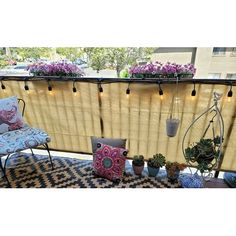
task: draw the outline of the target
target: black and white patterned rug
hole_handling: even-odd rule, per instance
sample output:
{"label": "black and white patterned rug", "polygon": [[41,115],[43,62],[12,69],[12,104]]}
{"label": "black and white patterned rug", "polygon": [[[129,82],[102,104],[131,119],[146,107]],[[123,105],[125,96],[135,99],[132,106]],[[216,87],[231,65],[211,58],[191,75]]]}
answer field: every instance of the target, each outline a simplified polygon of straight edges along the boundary
{"label": "black and white patterned rug", "polygon": [[[12,156],[8,161],[6,171],[8,179],[12,188],[176,188],[181,187],[179,183],[171,184],[164,176],[164,174],[161,170],[156,178],[152,177],[148,177],[147,170],[145,169],[142,176],[136,176],[133,172],[132,167],[127,161],[126,169],[126,173],[123,179],[120,183],[114,183],[106,179],[100,177],[94,176],[91,167],[92,161],[69,158],[53,156],[54,170],[52,170],[48,156],[24,154],[20,156],[16,155]],[[4,178],[0,178],[0,188],[4,188],[8,187],[7,183]]]}

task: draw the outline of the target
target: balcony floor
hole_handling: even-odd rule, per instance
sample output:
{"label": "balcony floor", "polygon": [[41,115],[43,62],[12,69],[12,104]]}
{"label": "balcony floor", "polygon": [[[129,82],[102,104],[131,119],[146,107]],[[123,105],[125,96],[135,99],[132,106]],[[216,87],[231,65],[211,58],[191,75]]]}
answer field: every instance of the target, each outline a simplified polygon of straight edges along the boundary
{"label": "balcony floor", "polygon": [[[91,165],[92,155],[77,154],[51,151],[51,155],[55,158],[57,167],[54,171],[51,171],[50,165],[47,159],[46,152],[38,149],[33,151],[38,156],[37,160],[26,160],[31,158],[26,158],[31,155],[29,150],[25,151],[26,156],[12,157],[13,160],[9,161],[7,168],[8,176],[12,185],[11,187],[43,187],[47,188],[54,187],[92,187],[92,188],[99,187],[117,187],[128,188],[132,187],[141,188],[145,187],[150,188],[177,188],[181,187],[180,184],[170,184],[164,176],[165,172],[163,168],[160,171],[156,179],[153,179],[148,176],[147,170],[144,171],[142,177],[135,176],[131,167],[131,160],[128,160],[126,170],[128,170],[128,174],[125,180],[126,184],[114,185],[109,181],[103,181],[101,177],[98,181],[93,177],[91,173],[87,173]],[[222,177],[224,173],[220,173],[219,178],[213,178],[206,182],[206,188],[228,188],[228,185],[224,181]],[[89,184],[84,184],[87,181],[81,180],[83,184],[78,184],[76,178],[80,179],[84,176],[77,173],[81,167],[81,172],[87,172],[85,174],[90,177]],[[66,162],[77,161],[78,165],[75,170],[73,164],[67,166]],[[2,178],[0,181],[0,187],[6,187]],[[184,173],[189,173],[188,168]],[[83,164],[88,165],[85,169]],[[65,162],[64,165],[59,163]],[[72,168],[68,172],[68,168]],[[21,179],[19,182],[17,178]],[[40,160],[41,156],[43,160]],[[39,162],[39,166],[36,162]]]}

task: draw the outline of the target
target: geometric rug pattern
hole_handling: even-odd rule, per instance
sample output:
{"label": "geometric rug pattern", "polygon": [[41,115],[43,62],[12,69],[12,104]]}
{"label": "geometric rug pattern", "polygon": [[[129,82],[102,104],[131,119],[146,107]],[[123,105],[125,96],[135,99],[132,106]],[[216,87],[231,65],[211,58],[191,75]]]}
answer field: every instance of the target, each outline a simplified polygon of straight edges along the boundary
{"label": "geometric rug pattern", "polygon": [[[6,174],[12,188],[180,188],[180,183],[171,183],[164,177],[162,172],[156,177],[148,177],[147,170],[145,169],[142,176],[136,176],[133,172],[132,167],[127,161],[126,166],[125,175],[123,179],[120,183],[115,183],[111,181],[94,175],[91,166],[93,161],[53,156],[54,170],[52,170],[48,156],[25,154],[23,155],[14,155],[10,157],[7,163]],[[4,178],[0,178],[0,188],[7,188],[8,186]]]}

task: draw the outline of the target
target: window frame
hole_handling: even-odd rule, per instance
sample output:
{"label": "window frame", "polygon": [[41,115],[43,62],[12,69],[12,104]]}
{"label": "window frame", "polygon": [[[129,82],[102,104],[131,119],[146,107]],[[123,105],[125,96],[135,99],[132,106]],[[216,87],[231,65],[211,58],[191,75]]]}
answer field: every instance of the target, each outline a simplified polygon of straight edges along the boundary
{"label": "window frame", "polygon": [[236,47],[233,47],[231,51],[230,56],[236,57]]}
{"label": "window frame", "polygon": [[[224,47],[213,47],[212,54],[212,56],[225,56],[226,54],[226,49],[228,48]],[[224,49],[224,52],[218,51],[219,52],[213,50],[216,49]]]}

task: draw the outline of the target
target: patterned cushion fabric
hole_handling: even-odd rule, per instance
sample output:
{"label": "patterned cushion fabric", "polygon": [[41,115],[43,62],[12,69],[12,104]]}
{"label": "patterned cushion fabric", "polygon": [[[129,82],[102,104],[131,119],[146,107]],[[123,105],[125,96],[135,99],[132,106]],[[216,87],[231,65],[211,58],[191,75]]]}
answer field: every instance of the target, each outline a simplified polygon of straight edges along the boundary
{"label": "patterned cushion fabric", "polygon": [[126,139],[114,139],[104,138],[100,138],[92,136],[91,135],[92,151],[94,154],[97,148],[97,143],[101,143],[109,145],[115,147],[124,148],[125,150],[126,146]]}
{"label": "patterned cushion fabric", "polygon": [[196,173],[195,174],[191,175],[193,174],[186,174],[180,175],[179,179],[182,187],[185,188],[203,188],[204,186],[202,177],[200,176]]}
{"label": "patterned cushion fabric", "polygon": [[22,116],[18,106],[18,101],[17,97],[13,96],[8,98],[0,99],[0,134],[10,131],[18,129],[23,127],[24,123],[23,122]]}
{"label": "patterned cushion fabric", "polygon": [[123,177],[124,172],[125,168],[125,163],[127,154],[127,150],[122,148],[113,147],[105,144],[99,143],[97,145],[97,150],[95,151],[93,163],[93,167],[95,174],[113,181],[121,180]]}
{"label": "patterned cushion fabric", "polygon": [[5,133],[0,135],[0,156],[6,155],[12,153],[30,148],[31,148],[50,142],[50,138],[47,133],[41,130],[36,128],[32,128],[26,125],[22,128],[17,130],[11,131]]}

